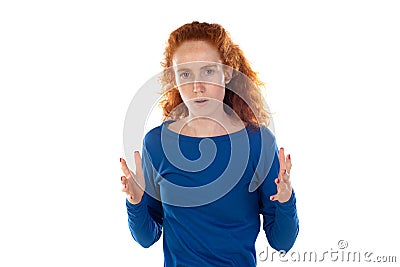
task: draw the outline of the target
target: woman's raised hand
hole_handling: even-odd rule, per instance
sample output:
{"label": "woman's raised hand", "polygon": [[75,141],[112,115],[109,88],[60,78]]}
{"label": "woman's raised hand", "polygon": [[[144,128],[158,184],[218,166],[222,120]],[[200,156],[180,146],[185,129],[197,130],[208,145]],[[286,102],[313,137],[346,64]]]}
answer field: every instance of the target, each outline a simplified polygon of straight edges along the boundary
{"label": "woman's raised hand", "polygon": [[125,160],[122,158],[120,158],[121,165],[121,169],[125,175],[121,177],[121,182],[123,187],[122,191],[126,193],[128,201],[133,204],[138,204],[141,200],[144,193],[145,187],[144,177],[142,167],[142,160],[140,155],[138,151],[134,151],[134,157],[136,168],[136,174],[131,171],[128,167]]}
{"label": "woman's raised hand", "polygon": [[274,195],[269,198],[273,201],[277,200],[281,203],[287,202],[290,198],[292,194],[292,188],[290,180],[290,172],[292,165],[291,161],[290,154],[289,154],[285,157],[283,148],[280,148],[278,158],[279,158],[280,166],[280,170],[278,176],[275,180],[275,181],[277,188],[277,194]]}

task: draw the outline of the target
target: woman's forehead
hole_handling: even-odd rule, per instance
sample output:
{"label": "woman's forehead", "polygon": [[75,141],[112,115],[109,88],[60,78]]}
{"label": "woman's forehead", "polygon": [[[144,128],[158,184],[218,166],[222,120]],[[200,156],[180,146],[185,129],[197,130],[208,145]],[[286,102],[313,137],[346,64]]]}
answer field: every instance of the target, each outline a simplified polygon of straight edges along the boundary
{"label": "woman's forehead", "polygon": [[178,47],[173,56],[173,64],[176,65],[185,63],[202,61],[205,62],[222,62],[220,56],[218,49],[214,46],[208,42],[204,41],[185,41]]}

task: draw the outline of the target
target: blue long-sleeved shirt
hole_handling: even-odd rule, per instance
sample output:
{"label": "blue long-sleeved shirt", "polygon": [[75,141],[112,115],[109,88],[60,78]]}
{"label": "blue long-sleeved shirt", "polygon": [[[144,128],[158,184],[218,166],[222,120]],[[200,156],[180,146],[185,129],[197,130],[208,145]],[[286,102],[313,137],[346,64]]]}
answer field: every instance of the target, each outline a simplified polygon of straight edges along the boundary
{"label": "blue long-sleeved shirt", "polygon": [[240,131],[227,135],[204,138],[181,135],[170,130],[167,126],[171,121],[167,121],[147,133],[144,139],[142,157],[146,186],[146,190],[140,203],[133,205],[127,201],[128,221],[132,236],[142,247],[149,247],[159,239],[163,230],[164,260],[166,266],[256,266],[255,242],[260,228],[260,213],[263,217],[263,227],[270,245],[277,250],[288,250],[293,246],[299,230],[294,190],[289,201],[282,203],[270,201],[270,196],[276,193],[276,185],[273,180],[278,177],[279,167],[278,151],[273,134],[264,126],[255,129],[248,127]]}

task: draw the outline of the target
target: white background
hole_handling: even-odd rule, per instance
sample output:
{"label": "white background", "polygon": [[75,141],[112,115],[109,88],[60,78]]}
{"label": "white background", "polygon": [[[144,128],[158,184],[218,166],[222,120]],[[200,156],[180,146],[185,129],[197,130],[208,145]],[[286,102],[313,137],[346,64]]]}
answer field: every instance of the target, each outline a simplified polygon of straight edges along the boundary
{"label": "white background", "polygon": [[[277,143],[291,153],[293,163],[292,182],[296,192],[301,231],[292,252],[317,251],[337,251],[337,242],[342,239],[349,242],[348,251],[370,251],[377,255],[396,255],[399,262],[398,174],[399,136],[398,117],[400,113],[398,93],[400,89],[400,10],[398,1],[212,1],[79,1],[1,1],[0,8],[0,112],[1,119],[0,164],[0,266],[162,266],[162,242],[146,250],[134,242],[128,230],[124,196],[120,191],[120,166],[118,158],[122,155],[122,137],[125,114],[135,91],[160,70],[164,46],[170,32],[185,23],[195,20],[220,23],[229,31],[233,39],[242,49],[267,86],[267,101],[273,113]],[[267,247],[267,241],[262,231],[256,245],[258,253]],[[260,267],[274,265],[268,262],[259,262]],[[322,265],[334,265],[327,259]]]}

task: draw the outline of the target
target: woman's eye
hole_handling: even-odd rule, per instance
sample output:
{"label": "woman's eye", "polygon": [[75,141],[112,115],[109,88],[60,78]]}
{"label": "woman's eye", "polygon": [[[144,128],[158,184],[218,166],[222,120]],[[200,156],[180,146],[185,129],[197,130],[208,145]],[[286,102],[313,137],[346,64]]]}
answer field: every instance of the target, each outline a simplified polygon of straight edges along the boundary
{"label": "woman's eye", "polygon": [[206,69],[205,74],[208,75],[212,75],[214,72],[214,70],[212,69]]}
{"label": "woman's eye", "polygon": [[189,72],[184,72],[180,74],[180,78],[185,79],[189,78],[190,75]]}

